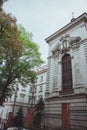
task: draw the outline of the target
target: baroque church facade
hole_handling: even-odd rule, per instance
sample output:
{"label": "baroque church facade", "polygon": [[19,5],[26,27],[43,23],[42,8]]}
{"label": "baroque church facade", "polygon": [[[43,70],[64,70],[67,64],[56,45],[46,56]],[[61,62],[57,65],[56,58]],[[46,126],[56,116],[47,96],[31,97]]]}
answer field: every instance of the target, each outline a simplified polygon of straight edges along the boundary
{"label": "baroque church facade", "polygon": [[83,12],[83,14],[76,18],[73,18],[70,22],[70,23],[65,26],[45,39],[49,46],[48,61],[47,81],[46,93],[45,106],[45,113],[44,124],[47,129],[53,130],[53,128],[67,128],[65,129],[71,128],[75,128],[80,130],[85,129],[83,130],[87,130],[87,14]]}

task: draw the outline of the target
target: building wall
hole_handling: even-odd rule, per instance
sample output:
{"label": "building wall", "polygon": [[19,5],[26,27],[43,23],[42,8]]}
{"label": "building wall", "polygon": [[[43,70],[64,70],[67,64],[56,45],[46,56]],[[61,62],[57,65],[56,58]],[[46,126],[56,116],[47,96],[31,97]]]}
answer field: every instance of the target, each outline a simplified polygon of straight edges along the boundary
{"label": "building wall", "polygon": [[[50,127],[50,129],[61,127],[63,127],[68,128],[68,127],[80,129],[84,128],[86,130],[87,126],[86,124],[87,118],[87,31],[85,27],[85,22],[87,19],[87,14],[85,13],[80,16],[72,21],[61,29],[56,32],[47,38],[46,37],[46,41],[49,45],[48,63],[47,78],[46,97],[45,114],[45,127]],[[63,87],[63,83],[62,78],[63,74],[62,65],[63,61],[62,60],[63,56],[67,54],[69,54],[71,59],[72,80],[72,89],[68,88],[70,89],[64,90]],[[86,112],[86,116],[85,117],[84,112]],[[81,125],[78,124],[80,123]],[[69,115],[68,113],[69,111]],[[81,120],[80,118],[81,116]]]}
{"label": "building wall", "polygon": [[[72,49],[66,53],[69,53],[72,57],[72,68],[75,69],[75,66],[79,67],[80,70],[81,69],[83,76],[80,76],[79,78],[83,77],[84,80],[84,77],[86,77],[83,73],[84,69],[85,71],[84,65],[86,68],[85,64],[86,66],[86,57],[84,57],[85,55],[84,54],[84,50],[86,45],[83,45],[86,43],[83,43],[83,37],[81,35],[80,33],[80,35],[82,42],[80,44],[80,48],[73,50]],[[50,72],[50,81],[49,85],[52,91],[53,85],[54,78],[53,80],[53,77],[55,76],[53,76],[56,69],[54,71],[54,67],[56,63],[54,62],[56,62],[55,59],[57,59],[57,63],[58,65],[57,66],[60,71],[61,67],[61,59],[63,55],[63,54],[56,57],[58,58],[54,58],[52,55],[51,60],[50,57],[52,54],[50,54],[48,61],[50,59],[50,69],[51,67]],[[52,53],[52,51],[53,47],[51,46],[50,45],[51,51],[50,49],[50,53]],[[61,87],[61,82],[59,82],[58,87]],[[75,34],[74,33],[74,37],[76,36],[80,36]],[[73,37],[71,33],[70,35],[72,37]],[[61,81],[61,76],[59,78]],[[61,70],[60,73],[59,75],[61,75]],[[74,72],[73,70],[73,73],[75,76]],[[86,79],[84,82],[85,84]],[[54,41],[53,44],[55,44]],[[74,76],[73,76],[74,78],[76,77]],[[75,29],[74,31],[76,31]],[[79,63],[79,66],[78,65]]]}
{"label": "building wall", "polygon": [[44,100],[45,98],[45,93],[47,82],[47,65],[43,65],[45,66],[42,66],[38,68],[37,68],[36,72],[37,70],[37,80],[35,84],[36,88],[36,95],[35,93],[36,97],[36,101],[37,101],[42,97]]}
{"label": "building wall", "polygon": [[[59,40],[63,37],[65,37],[65,35],[69,35],[71,38],[76,37],[80,36],[79,37],[81,38],[81,42],[80,40],[79,45],[74,45],[70,47],[69,51],[67,51],[65,52],[71,55],[72,61],[71,59],[72,65],[73,81],[73,86],[74,88],[77,87],[76,84],[84,84],[85,88],[87,86],[87,82],[86,78],[87,74],[86,71],[87,73],[87,68],[86,63],[87,65],[86,56],[87,58],[86,54],[87,38],[87,32],[85,28],[85,24],[86,23],[82,22],[81,23],[72,28],[71,29],[58,37],[50,42],[49,45],[49,51],[48,60],[49,66],[48,71],[49,75],[47,80],[49,80],[49,84],[48,85],[50,88],[50,90],[47,90],[51,93],[53,89],[54,83],[54,76],[55,78],[57,74],[57,81],[58,79],[57,86],[57,87],[60,91],[62,87],[62,72],[61,74],[62,69],[61,60],[63,56],[65,53],[57,52],[57,54],[53,55],[53,50],[58,47],[62,49],[62,42]],[[77,76],[78,75],[80,76]]]}
{"label": "building wall", "polygon": [[[58,98],[59,97],[48,99],[48,101],[46,101],[46,105],[45,112],[46,110],[45,117],[45,127],[52,129],[50,128],[56,128],[63,127],[63,120],[62,105],[65,104],[69,104],[69,112],[68,110],[69,117],[68,115],[69,121],[69,127],[72,128],[77,128],[82,130],[82,128],[83,126],[85,130],[87,127],[86,121],[87,119],[87,105],[85,96],[81,96],[75,97],[71,96],[73,97],[66,97],[68,98],[64,97]],[[66,113],[68,112],[66,111],[64,107],[65,114]],[[65,118],[66,120],[66,117]]]}
{"label": "building wall", "polygon": [[[3,124],[6,123],[9,116],[9,112],[13,112],[14,110],[14,116],[17,112],[19,107],[22,107],[23,109],[23,113],[25,120],[25,124],[26,122],[27,117],[28,109],[31,108],[31,104],[33,103],[34,104],[38,103],[37,102],[40,98],[41,96],[44,100],[45,96],[46,83],[47,71],[47,65],[44,65],[40,67],[35,70],[37,74],[37,78],[38,78],[36,83],[35,84],[33,89],[33,85],[31,83],[27,85],[25,86],[27,87],[23,87],[20,83],[15,84],[15,90],[12,94],[11,97],[10,97],[7,99],[6,100],[3,107],[0,107],[0,112],[1,124],[5,125]],[[32,98],[32,94],[34,93],[33,100]]]}

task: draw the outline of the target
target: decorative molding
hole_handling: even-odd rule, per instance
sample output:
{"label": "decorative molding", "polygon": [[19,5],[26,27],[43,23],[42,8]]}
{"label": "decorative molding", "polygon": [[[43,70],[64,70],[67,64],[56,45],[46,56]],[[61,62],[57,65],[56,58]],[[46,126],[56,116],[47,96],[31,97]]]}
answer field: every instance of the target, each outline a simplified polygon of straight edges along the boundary
{"label": "decorative molding", "polygon": [[54,47],[52,51],[53,55],[54,58],[59,56],[59,54],[64,54],[71,49],[74,50],[79,48],[80,47],[80,43],[81,39],[79,36],[75,37],[70,37],[70,35],[69,34],[65,34],[65,36],[62,36],[60,39],[60,43],[56,43],[58,44]]}
{"label": "decorative molding", "polygon": [[51,92],[53,93],[52,94],[51,93],[52,97],[59,96],[59,92],[60,91],[56,90]]}
{"label": "decorative molding", "polygon": [[83,85],[79,85],[79,86],[74,88],[74,92],[75,94],[86,93],[87,95],[87,88]]}

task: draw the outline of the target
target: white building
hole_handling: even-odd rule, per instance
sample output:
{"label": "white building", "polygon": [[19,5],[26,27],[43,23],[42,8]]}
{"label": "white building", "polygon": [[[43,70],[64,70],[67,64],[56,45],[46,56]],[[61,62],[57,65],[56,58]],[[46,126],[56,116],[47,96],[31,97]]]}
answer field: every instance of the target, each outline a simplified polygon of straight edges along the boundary
{"label": "white building", "polygon": [[46,111],[45,118],[45,127],[50,130],[51,129],[55,129],[59,127],[67,129],[71,128],[75,128],[79,130],[87,130],[87,14],[85,13],[83,14],[77,18],[73,18],[70,22],[70,23],[54,33],[52,35],[45,39],[49,46],[48,63],[47,80],[46,97],[45,102],[46,100],[46,106],[45,113]]}
{"label": "white building", "polygon": [[47,66],[45,65],[42,66],[36,69],[37,76],[37,80],[34,86],[31,84],[29,84],[25,87],[21,86],[20,83],[15,84],[15,91],[12,95],[12,96],[7,99],[9,100],[6,100],[3,107],[0,107],[0,114],[1,124],[3,128],[4,123],[6,123],[9,117],[9,115],[12,111],[14,114],[14,116],[17,112],[19,107],[22,107],[23,109],[25,121],[25,126],[26,124],[27,116],[27,112],[30,107],[31,109],[31,105],[32,105],[36,104],[38,100],[42,97],[44,100],[45,96],[46,82],[47,70]]}
{"label": "white building", "polygon": [[45,93],[47,82],[47,65],[43,65],[45,66],[42,66],[38,68],[37,67],[36,73],[37,71],[37,79],[35,84],[36,90],[36,101],[37,101],[41,98],[43,98],[45,101]]}

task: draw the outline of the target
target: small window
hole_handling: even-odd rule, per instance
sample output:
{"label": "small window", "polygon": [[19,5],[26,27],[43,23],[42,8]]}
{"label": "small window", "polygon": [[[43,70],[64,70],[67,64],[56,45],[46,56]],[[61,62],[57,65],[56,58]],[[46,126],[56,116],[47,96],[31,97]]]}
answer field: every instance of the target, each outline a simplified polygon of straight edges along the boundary
{"label": "small window", "polygon": [[42,90],[42,86],[40,86],[40,91],[38,92],[42,92],[43,88]]}
{"label": "small window", "polygon": [[32,87],[30,87],[30,93],[32,93]]}
{"label": "small window", "polygon": [[29,97],[29,99],[28,103],[31,104],[32,102],[32,97]]}
{"label": "small window", "polygon": [[41,83],[43,80],[43,76],[41,76]]}
{"label": "small window", "polygon": [[25,89],[21,89],[21,91],[26,92],[26,90]]}
{"label": "small window", "polygon": [[34,91],[36,94],[36,87],[33,89],[35,89]]}
{"label": "small window", "polygon": [[35,104],[36,100],[36,96],[32,97],[30,95],[28,103],[31,104]]}
{"label": "small window", "polygon": [[25,95],[20,94],[20,102],[24,102],[25,96]]}

